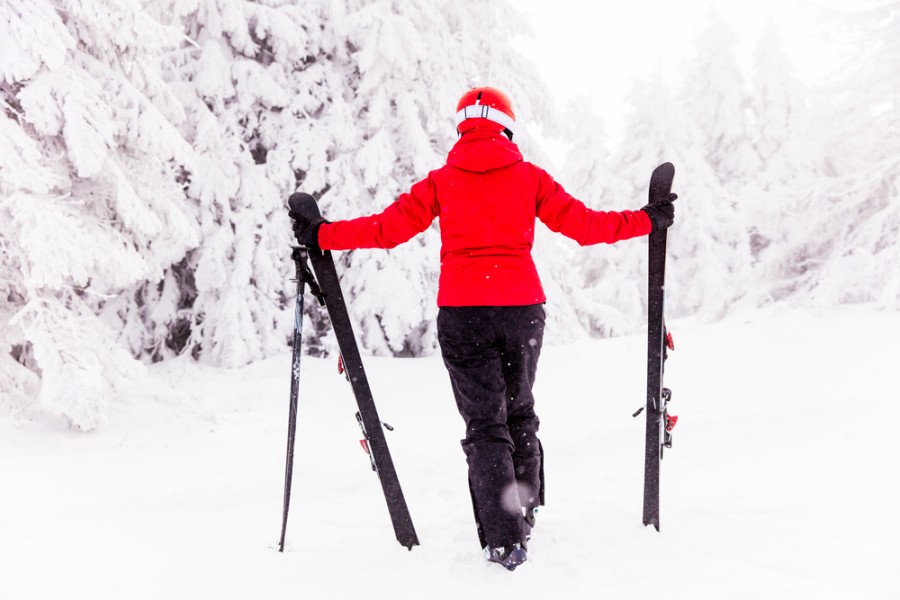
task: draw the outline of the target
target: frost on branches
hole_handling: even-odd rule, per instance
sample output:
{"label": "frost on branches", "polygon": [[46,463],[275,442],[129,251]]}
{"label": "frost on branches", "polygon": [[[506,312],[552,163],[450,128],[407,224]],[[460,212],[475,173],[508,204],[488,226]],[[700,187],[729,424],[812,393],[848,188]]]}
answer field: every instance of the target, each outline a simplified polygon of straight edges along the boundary
{"label": "frost on branches", "polygon": [[[528,28],[509,3],[474,0],[155,0],[5,0],[0,3],[0,335],[0,409],[22,414],[45,410],[86,431],[104,422],[111,399],[126,396],[123,383],[142,375],[143,363],[184,355],[222,367],[237,367],[287,350],[292,326],[291,231],[284,202],[298,189],[319,197],[323,215],[332,220],[377,213],[442,162],[455,140],[453,113],[460,94],[471,85],[495,84],[513,97],[521,125],[516,139],[528,159],[549,169],[566,189],[598,210],[638,209],[646,202],[649,173],[663,160],[676,165],[677,226],[670,234],[667,288],[670,316],[697,314],[716,317],[740,302],[877,302],[890,309],[900,307],[900,146],[896,74],[900,61],[898,14],[892,3],[850,14],[839,22],[861,43],[862,57],[838,73],[837,83],[815,95],[798,84],[772,26],[762,35],[750,77],[745,77],[734,56],[734,34],[714,13],[697,43],[697,59],[685,67],[673,92],[660,75],[634,85],[621,147],[605,150],[602,127],[585,101],[570,111],[582,117],[559,120],[533,67],[512,50],[511,36]],[[408,356],[432,352],[440,240],[436,223],[428,232],[391,251],[360,250],[336,255],[356,332],[369,353]],[[548,294],[548,340],[632,332],[643,326],[646,244],[642,239],[593,248],[579,248],[542,228],[533,251]],[[311,352],[329,352],[333,339],[323,310],[309,302],[303,340]],[[550,136],[565,136],[572,150],[559,172],[544,159],[534,134],[545,125]]]}
{"label": "frost on branches", "polygon": [[[340,89],[323,108],[315,129],[332,133],[325,170],[309,171],[300,186],[319,197],[325,218],[338,219],[370,214],[384,209],[415,182],[441,166],[456,137],[452,118],[458,98],[469,86],[490,82],[509,91],[524,122],[541,118],[545,109],[530,100],[541,96],[535,70],[515,55],[508,45],[509,38],[522,22],[504,3],[398,0],[389,3],[353,2],[329,4],[325,32],[338,38],[329,67]],[[435,345],[436,291],[440,243],[436,221],[432,228],[407,243],[388,251],[362,250],[341,253],[338,257],[343,286],[350,298],[349,309],[364,348],[376,354],[415,355],[432,351]],[[474,9],[480,18],[470,18]]]}
{"label": "frost on branches", "polygon": [[[175,19],[195,44],[165,58],[167,78],[188,114],[184,134],[198,154],[197,169],[189,174],[187,192],[202,232],[200,244],[173,270],[163,286],[182,309],[181,337],[172,340],[175,349],[224,366],[239,366],[283,350],[291,328],[289,245],[292,240],[284,200],[298,188],[318,197],[325,218],[338,219],[379,212],[430,170],[439,167],[455,138],[451,116],[460,92],[496,72],[505,74],[496,81],[523,96],[538,85],[532,68],[506,69],[517,61],[506,41],[518,21],[503,5],[484,8],[475,24],[469,17],[470,2],[397,1],[388,3],[346,2],[230,1],[213,4],[189,0],[169,0],[151,5],[157,19]],[[417,355],[433,349],[439,237],[434,229],[395,250],[344,252],[338,256],[350,311],[365,349],[378,354]],[[305,337],[310,347],[319,352],[328,350],[327,323],[323,309],[310,303]]]}
{"label": "frost on branches", "polygon": [[[179,36],[147,17],[136,3],[119,3],[114,11],[104,2],[52,2],[44,0],[8,0],[0,6],[0,210],[2,257],[0,261],[0,293],[6,300],[0,310],[0,322],[8,348],[0,363],[4,402],[23,409],[35,399],[41,407],[64,416],[75,428],[90,429],[103,422],[107,405],[122,379],[140,374],[141,366],[117,339],[121,334],[98,317],[109,301],[148,281],[159,281],[165,268],[197,242],[197,233],[184,209],[172,165],[191,163],[192,149],[177,133],[173,123],[184,117],[152,66],[154,56],[170,46]],[[40,374],[40,388],[31,373]]]}
{"label": "frost on branches", "polygon": [[783,226],[791,228],[791,234],[783,236],[784,243],[772,246],[764,257],[768,287],[775,300],[804,301],[826,306],[841,303],[871,302],[892,310],[900,308],[900,176],[900,93],[895,82],[900,60],[900,15],[895,2],[878,1],[860,10],[830,13],[832,35],[851,43],[859,52],[837,68],[832,84],[823,92],[821,106],[814,106],[812,123],[806,133],[816,149],[811,168],[802,169],[799,179],[781,214]]}
{"label": "frost on branches", "polygon": [[[140,360],[159,360],[185,353],[220,366],[241,366],[285,349],[291,328],[290,233],[284,199],[297,188],[317,195],[328,218],[377,212],[442,161],[454,140],[452,116],[456,97],[469,86],[490,81],[523,99],[519,106],[524,118],[539,118],[547,107],[524,100],[538,87],[534,71],[508,49],[510,32],[524,25],[505,3],[403,1],[376,4],[360,1],[165,0],[144,4],[124,0],[10,0],[0,5],[0,140],[1,282],[4,299],[0,321],[7,346],[0,361],[5,403],[15,411],[33,405],[60,414],[78,428],[91,429],[101,423],[122,379],[141,374]],[[345,253],[340,257],[352,308],[365,348],[375,353],[411,355],[431,351],[438,250],[435,230],[390,253]],[[307,334],[313,348],[327,349],[325,313],[311,306]],[[469,18],[476,5],[481,18]]]}
{"label": "frost on branches", "polygon": [[[588,333],[604,337],[631,333],[641,326],[644,312],[646,272],[645,266],[646,244],[638,239],[608,245],[604,244],[578,248],[571,253],[571,266],[577,275],[567,293],[572,300],[579,322]],[[652,156],[637,164],[614,166],[610,153],[605,146],[606,133],[602,121],[593,115],[589,98],[582,98],[570,103],[565,113],[581,115],[576,121],[567,121],[567,128],[572,144],[558,179],[568,191],[593,209],[608,211],[637,210],[646,203],[647,193],[638,185],[629,184],[617,169],[633,170],[636,181],[643,175],[648,179],[656,156]]]}

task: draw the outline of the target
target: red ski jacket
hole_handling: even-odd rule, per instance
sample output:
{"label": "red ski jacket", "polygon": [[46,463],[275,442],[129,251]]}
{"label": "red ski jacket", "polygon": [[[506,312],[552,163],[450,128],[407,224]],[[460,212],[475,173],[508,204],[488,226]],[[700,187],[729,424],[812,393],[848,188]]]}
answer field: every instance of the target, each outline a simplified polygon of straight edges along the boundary
{"label": "red ski jacket", "polygon": [[570,195],[543,170],[524,160],[517,146],[493,128],[478,128],[463,134],[450,152],[445,166],[432,172],[379,214],[349,220],[323,224],[318,232],[321,249],[390,248],[407,241],[427,228],[439,216],[442,243],[438,306],[505,306],[544,303],[546,298],[531,255],[536,216],[550,229],[573,239],[582,245],[608,243],[648,234],[652,223],[644,211],[605,212],[592,210]]}

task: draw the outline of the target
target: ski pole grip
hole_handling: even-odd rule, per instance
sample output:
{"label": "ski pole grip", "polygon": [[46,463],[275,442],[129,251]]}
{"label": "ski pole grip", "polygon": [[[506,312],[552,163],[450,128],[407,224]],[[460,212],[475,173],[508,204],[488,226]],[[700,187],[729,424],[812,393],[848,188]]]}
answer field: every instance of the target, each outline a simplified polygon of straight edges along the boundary
{"label": "ski pole grip", "polygon": [[306,219],[311,221],[321,219],[321,214],[316,201],[312,195],[305,193],[299,192],[291,195],[288,201],[290,211],[298,213]]}

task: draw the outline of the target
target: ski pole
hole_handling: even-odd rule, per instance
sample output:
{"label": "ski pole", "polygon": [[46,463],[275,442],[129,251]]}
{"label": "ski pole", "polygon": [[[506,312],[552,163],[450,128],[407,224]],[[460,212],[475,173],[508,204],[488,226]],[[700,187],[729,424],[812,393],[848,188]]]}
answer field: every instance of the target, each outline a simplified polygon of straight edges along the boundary
{"label": "ski pole", "polygon": [[[301,247],[293,247],[292,256],[295,266],[295,280],[297,284],[297,294],[295,306],[294,325],[292,344],[292,363],[286,459],[282,525],[279,547],[279,552],[283,552],[284,548],[291,494],[296,426],[300,371],[302,331],[302,324],[304,301],[305,285],[308,280],[312,288],[316,288],[315,281],[308,278],[312,277],[307,265],[308,251]],[[314,294],[319,290],[313,289]]]}

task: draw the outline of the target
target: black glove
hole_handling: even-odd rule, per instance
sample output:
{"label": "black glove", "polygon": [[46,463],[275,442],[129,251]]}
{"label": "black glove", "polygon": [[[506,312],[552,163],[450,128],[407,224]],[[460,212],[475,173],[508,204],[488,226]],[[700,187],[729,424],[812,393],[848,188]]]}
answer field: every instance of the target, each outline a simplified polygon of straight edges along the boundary
{"label": "black glove", "polygon": [[655,232],[670,227],[674,222],[674,207],[673,202],[678,198],[677,194],[670,193],[662,200],[654,203],[648,204],[641,209],[646,212],[650,219],[652,224],[652,231]]}
{"label": "black glove", "polygon": [[329,222],[320,216],[310,219],[305,216],[293,211],[289,211],[289,215],[293,221],[292,229],[298,244],[310,248],[319,248],[318,241],[318,233],[320,225]]}

